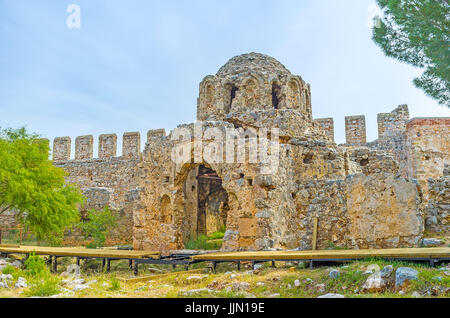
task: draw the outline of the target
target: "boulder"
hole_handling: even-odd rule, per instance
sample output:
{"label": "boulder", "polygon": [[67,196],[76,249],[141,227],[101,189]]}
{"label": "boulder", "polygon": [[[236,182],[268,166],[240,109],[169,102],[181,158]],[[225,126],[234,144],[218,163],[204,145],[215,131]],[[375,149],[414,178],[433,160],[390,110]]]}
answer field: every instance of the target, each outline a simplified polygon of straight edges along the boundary
{"label": "boulder", "polygon": [[412,280],[417,280],[418,276],[418,274],[417,270],[407,267],[401,267],[399,268],[398,268],[395,274],[395,286],[398,290],[399,289],[403,288],[406,283]]}
{"label": "boulder", "polygon": [[367,267],[366,271],[370,271],[372,273],[380,272],[380,269],[379,265],[375,264],[372,264],[368,266]]}
{"label": "boulder", "polygon": [[438,239],[434,238],[424,238],[422,242],[422,246],[425,247],[433,247],[442,245],[442,241]]}
{"label": "boulder", "polygon": [[200,289],[196,289],[183,292],[187,295],[192,295],[194,294],[208,292],[206,293],[214,292],[213,290],[206,288],[202,288]]}
{"label": "boulder", "polygon": [[380,272],[375,272],[374,274],[370,275],[362,287],[362,290],[366,292],[380,292],[384,290],[386,286],[386,283],[382,277]]}
{"label": "boulder", "polygon": [[415,298],[419,298],[422,296],[416,291],[415,291],[410,295]]}
{"label": "boulder", "polygon": [[391,276],[394,271],[394,269],[392,265],[387,265],[389,266],[386,266],[382,269],[380,273],[382,278],[385,279],[390,278],[388,277],[392,277]]}
{"label": "boulder", "polygon": [[328,293],[330,294],[326,294],[318,297],[316,298],[345,298],[345,296],[340,294]]}
{"label": "boulder", "polygon": [[202,281],[205,277],[208,277],[205,275],[194,275],[187,277],[186,281],[187,280],[189,282],[198,282]]}
{"label": "boulder", "polygon": [[16,260],[12,262],[11,265],[12,266],[16,268],[20,268],[22,267],[22,263],[20,261]]}
{"label": "boulder", "polygon": [[85,290],[86,289],[91,288],[87,285],[82,284],[78,284],[76,285],[71,289],[76,292],[77,291]]}
{"label": "boulder", "polygon": [[13,276],[10,274],[0,274],[0,281],[9,281],[13,280]]}
{"label": "boulder", "polygon": [[233,282],[232,285],[232,290],[235,291],[242,291],[246,290],[250,288],[250,284],[246,282]]}
{"label": "boulder", "polygon": [[77,264],[73,264],[69,266],[68,266],[65,272],[61,273],[61,276],[65,277],[69,277],[80,278],[81,273],[80,270],[80,266],[76,265]]}
{"label": "boulder", "polygon": [[333,279],[337,279],[340,275],[340,274],[339,270],[335,269],[332,269],[329,274],[329,277]]}
{"label": "boulder", "polygon": [[320,293],[325,293],[326,289],[325,284],[317,284],[315,287],[316,290]]}
{"label": "boulder", "polygon": [[15,288],[24,288],[28,287],[27,283],[25,278],[21,277],[19,277],[15,285]]}
{"label": "boulder", "polygon": [[265,264],[259,263],[254,265],[254,269],[257,270],[261,269],[265,266],[263,265]]}

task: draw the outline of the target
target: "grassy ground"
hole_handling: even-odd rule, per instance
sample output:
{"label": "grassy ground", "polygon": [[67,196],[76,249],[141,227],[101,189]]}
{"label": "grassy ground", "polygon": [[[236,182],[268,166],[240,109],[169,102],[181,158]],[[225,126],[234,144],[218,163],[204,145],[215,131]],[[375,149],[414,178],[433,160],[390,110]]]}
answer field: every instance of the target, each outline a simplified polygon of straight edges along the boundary
{"label": "grassy ground", "polygon": [[[62,288],[68,288],[64,283],[60,274],[72,262],[68,257],[61,260],[58,273],[41,280],[39,284],[33,283],[30,279],[28,288],[0,288],[0,297],[22,297],[60,295],[57,297],[94,298],[119,298],[123,297],[170,298],[195,297],[204,298],[242,298],[246,297],[267,298],[273,297],[290,298],[312,298],[328,293],[337,293],[350,297],[362,298],[373,297],[387,297],[391,298],[402,297],[414,297],[413,292],[417,292],[423,297],[449,297],[450,283],[450,277],[446,276],[440,268],[430,268],[426,265],[410,263],[388,262],[378,260],[358,261],[333,267],[319,267],[313,270],[307,269],[305,263],[295,264],[276,263],[277,268],[271,268],[268,262],[264,267],[253,272],[247,267],[237,272],[236,265],[223,263],[218,265],[216,273],[210,273],[207,263],[197,264],[191,268],[196,269],[201,269],[201,273],[182,273],[182,268],[177,269],[178,274],[145,282],[127,283],[119,279],[133,278],[132,274],[128,269],[128,261],[116,261],[111,263],[112,272],[108,274],[100,272],[101,262],[92,260],[82,264],[82,277],[89,287],[83,290],[74,292],[64,292]],[[363,274],[367,267],[372,264],[377,264],[382,268],[387,265],[392,265],[396,268],[403,266],[412,267],[419,271],[419,279],[410,283],[405,289],[402,294],[390,287],[382,293],[376,294],[365,293],[361,292],[361,288],[368,276]],[[173,272],[172,268],[161,266],[142,266],[140,276],[149,275],[156,275]],[[24,270],[8,268],[7,272],[12,274],[16,281],[18,277],[27,275]],[[340,277],[336,279],[329,278],[328,273],[334,267],[340,270]],[[435,277],[441,277],[440,281]]]}

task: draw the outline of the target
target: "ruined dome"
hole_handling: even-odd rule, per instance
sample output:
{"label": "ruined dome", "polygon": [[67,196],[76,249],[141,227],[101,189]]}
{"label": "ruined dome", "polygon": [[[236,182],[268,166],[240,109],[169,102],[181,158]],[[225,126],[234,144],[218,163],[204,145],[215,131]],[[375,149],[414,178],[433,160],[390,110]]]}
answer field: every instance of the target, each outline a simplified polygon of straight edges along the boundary
{"label": "ruined dome", "polygon": [[275,75],[283,77],[287,77],[291,75],[290,71],[281,63],[274,58],[264,54],[251,52],[253,53],[239,55],[232,58],[224,65],[220,68],[216,75],[216,76],[221,77],[241,75],[250,74]]}
{"label": "ruined dome", "polygon": [[233,57],[214,75],[207,75],[200,84],[197,108],[197,119],[213,121],[222,120],[234,114],[250,113],[255,111],[294,110],[303,113],[307,118],[312,119],[310,87],[300,76],[293,75],[285,66],[275,59],[267,55],[258,53],[250,53]]}

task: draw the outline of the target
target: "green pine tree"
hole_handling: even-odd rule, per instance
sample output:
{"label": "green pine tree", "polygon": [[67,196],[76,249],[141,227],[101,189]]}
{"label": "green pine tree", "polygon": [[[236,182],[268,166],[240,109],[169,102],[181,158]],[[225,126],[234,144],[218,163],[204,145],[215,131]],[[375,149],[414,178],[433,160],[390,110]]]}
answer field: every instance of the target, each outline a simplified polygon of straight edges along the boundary
{"label": "green pine tree", "polygon": [[450,28],[450,9],[448,0],[377,0],[378,5],[384,13],[380,23],[376,23],[373,29],[373,39],[382,49],[387,56],[395,58],[401,61],[423,69],[422,77],[414,79],[414,84],[429,96],[437,100],[439,104],[450,107],[450,48],[449,44]]}

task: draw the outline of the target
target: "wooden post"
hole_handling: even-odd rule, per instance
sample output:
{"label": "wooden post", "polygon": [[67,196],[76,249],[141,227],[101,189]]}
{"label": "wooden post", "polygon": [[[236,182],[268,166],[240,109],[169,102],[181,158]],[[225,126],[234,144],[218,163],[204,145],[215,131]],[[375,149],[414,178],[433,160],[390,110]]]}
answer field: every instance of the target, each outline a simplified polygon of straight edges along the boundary
{"label": "wooden post", "polygon": [[19,244],[22,245],[22,238],[23,232],[22,227],[23,226],[19,225]]}
{"label": "wooden post", "polygon": [[106,272],[109,273],[110,271],[110,265],[111,261],[109,257],[107,260],[107,265]]}
{"label": "wooden post", "polygon": [[318,222],[318,218],[313,218],[313,237],[312,246],[312,250],[316,250],[317,248],[317,238]]}
{"label": "wooden post", "polygon": [[134,275],[137,276],[138,276],[138,272],[139,268],[138,267],[139,263],[136,259],[134,262]]}
{"label": "wooden post", "polygon": [[132,270],[133,268],[133,261],[131,258],[129,261],[129,270]]}
{"label": "wooden post", "polygon": [[53,258],[53,272],[56,273],[57,273],[57,258],[55,255]]}

